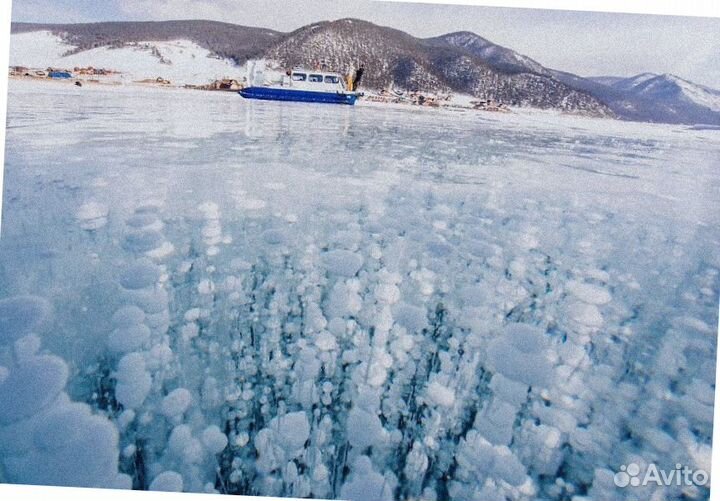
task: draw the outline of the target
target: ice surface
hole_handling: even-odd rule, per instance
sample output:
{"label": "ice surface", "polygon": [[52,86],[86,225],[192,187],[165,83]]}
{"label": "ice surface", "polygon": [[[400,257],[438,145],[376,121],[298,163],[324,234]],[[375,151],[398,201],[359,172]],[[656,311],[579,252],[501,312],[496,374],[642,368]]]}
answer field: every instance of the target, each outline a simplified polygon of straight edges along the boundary
{"label": "ice surface", "polygon": [[[720,262],[718,131],[541,114],[496,114],[374,107],[332,107],[244,101],[234,94],[10,82],[3,223],[0,254],[0,473],[13,483],[24,479],[69,485],[83,483],[204,492],[326,498],[427,500],[629,499],[633,494],[614,488],[612,472],[634,460],[707,469],[711,440]],[[69,428],[66,438],[80,441],[76,460],[115,457],[81,480],[58,459],[73,446],[50,434],[35,445],[35,427],[67,423],[48,416],[75,401],[87,406],[80,414],[103,420],[119,433],[88,420],[104,445],[96,448]],[[650,490],[645,499],[707,499],[708,491]],[[44,456],[54,463],[53,473],[32,473]]]}

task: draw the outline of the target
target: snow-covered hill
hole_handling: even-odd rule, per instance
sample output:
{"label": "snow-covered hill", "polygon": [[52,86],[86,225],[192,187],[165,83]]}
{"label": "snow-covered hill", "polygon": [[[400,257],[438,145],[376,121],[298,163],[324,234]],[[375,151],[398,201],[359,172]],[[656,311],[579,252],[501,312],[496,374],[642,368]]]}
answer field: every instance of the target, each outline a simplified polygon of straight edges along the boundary
{"label": "snow-covered hill", "polygon": [[612,76],[592,77],[584,80],[591,83],[591,92],[610,105],[619,115],[638,120],[660,122],[720,125],[720,91],[709,88],[686,80],[674,75],[668,74],[642,73],[631,77],[616,77]]}
{"label": "snow-covered hill", "polygon": [[65,41],[75,47],[77,52],[104,46],[117,48],[130,43],[148,41],[160,41],[189,40],[213,53],[230,60],[240,65],[251,59],[258,58],[277,38],[282,37],[282,33],[267,29],[206,20],[180,20],[174,21],[122,22],[106,22],[74,24],[11,23],[11,33],[21,33],[47,31],[59,36]]}
{"label": "snow-covered hill", "polygon": [[653,73],[644,73],[628,78],[613,76],[606,76],[585,78],[571,73],[548,68],[530,58],[505,47],[500,46],[471,32],[456,32],[428,40],[437,44],[446,44],[466,50],[494,69],[512,73],[537,75],[565,85],[573,89],[587,94],[607,106],[620,118],[643,121],[693,124],[697,123],[720,124],[720,93],[715,91],[671,75],[660,75]]}
{"label": "snow-covered hill", "polygon": [[[525,69],[494,66],[464,46],[458,46],[441,38],[420,39],[398,30],[355,19],[343,19],[335,21],[318,23],[298,29],[268,49],[266,56],[290,66],[325,64],[348,73],[361,64],[366,68],[362,85],[372,89],[394,89],[414,91],[467,94],[479,99],[490,100],[513,106],[579,112],[597,116],[612,116],[612,112],[595,98],[539,73]],[[527,65],[532,60],[520,58]],[[478,41],[485,40],[474,35]]]}
{"label": "snow-covered hill", "polygon": [[444,35],[430,40],[440,43],[448,44],[457,47],[465,49],[485,62],[498,69],[504,69],[510,72],[517,73],[529,72],[545,76],[551,76],[551,72],[546,68],[536,61],[512,50],[493,43],[486,39],[471,32],[457,32]]}
{"label": "snow-covered hill", "polygon": [[218,57],[190,40],[133,42],[118,48],[113,48],[105,46],[73,53],[74,47],[48,31],[25,32],[11,35],[10,65],[37,68],[53,67],[70,69],[89,66],[117,71],[121,73],[118,78],[124,81],[134,81],[161,77],[175,84],[200,84],[227,77],[236,78],[244,74],[244,70],[228,60]]}
{"label": "snow-covered hill", "polygon": [[625,92],[632,91],[638,86],[649,80],[653,79],[659,75],[652,73],[645,72],[628,78],[616,78],[614,82],[608,82],[607,84],[613,87],[614,89]]}
{"label": "snow-covered hill", "polygon": [[691,82],[671,74],[658,75],[648,73],[620,81],[613,85],[616,88],[622,88],[644,98],[670,103],[686,103],[706,108],[720,114],[720,92]]}

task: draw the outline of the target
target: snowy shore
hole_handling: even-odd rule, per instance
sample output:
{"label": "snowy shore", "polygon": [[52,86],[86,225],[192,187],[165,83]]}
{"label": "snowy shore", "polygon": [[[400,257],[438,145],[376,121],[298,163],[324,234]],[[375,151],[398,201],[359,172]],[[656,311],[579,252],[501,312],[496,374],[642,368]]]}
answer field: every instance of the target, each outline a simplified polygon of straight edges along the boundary
{"label": "snowy shore", "polygon": [[[222,90],[212,89],[204,89],[197,85],[177,85],[155,81],[151,78],[140,80],[129,80],[121,75],[115,75],[108,77],[85,77],[62,79],[54,79],[45,77],[9,75],[9,79],[18,83],[15,85],[26,85],[45,84],[61,86],[77,86],[76,82],[80,83],[82,87],[92,89],[103,89],[124,88],[135,89],[139,92],[143,89],[197,91],[232,94],[237,95],[237,89]],[[528,109],[512,109],[508,107],[492,107],[488,109],[472,103],[478,103],[472,96],[452,95],[432,106],[426,105],[420,105],[409,97],[389,96],[371,92],[366,92],[356,105],[371,107],[383,107],[403,109],[410,107],[426,110],[477,111],[485,111],[506,113],[518,112],[557,114],[562,114],[556,111]]]}

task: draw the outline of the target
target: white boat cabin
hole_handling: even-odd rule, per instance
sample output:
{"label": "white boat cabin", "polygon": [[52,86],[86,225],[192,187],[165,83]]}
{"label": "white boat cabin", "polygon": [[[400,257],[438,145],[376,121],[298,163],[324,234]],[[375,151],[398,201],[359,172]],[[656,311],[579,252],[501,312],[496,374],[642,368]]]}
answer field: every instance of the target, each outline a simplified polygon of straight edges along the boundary
{"label": "white boat cabin", "polygon": [[347,90],[345,79],[339,73],[330,73],[321,71],[300,69],[294,69],[283,77],[282,86],[300,90],[322,92],[342,92]]}

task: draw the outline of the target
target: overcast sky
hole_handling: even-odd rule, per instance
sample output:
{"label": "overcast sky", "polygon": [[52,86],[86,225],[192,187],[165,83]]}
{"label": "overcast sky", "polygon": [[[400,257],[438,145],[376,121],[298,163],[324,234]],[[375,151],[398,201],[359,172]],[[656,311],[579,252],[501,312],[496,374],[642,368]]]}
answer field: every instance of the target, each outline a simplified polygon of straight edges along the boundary
{"label": "overcast sky", "polygon": [[428,37],[454,31],[468,30],[529,56],[547,66],[587,76],[611,75],[628,76],[644,72],[670,73],[720,89],[720,19],[502,8],[340,0],[13,0],[13,21],[42,22],[77,22],[125,20],[210,19],[286,31],[320,20],[354,17],[397,28],[420,37]]}

